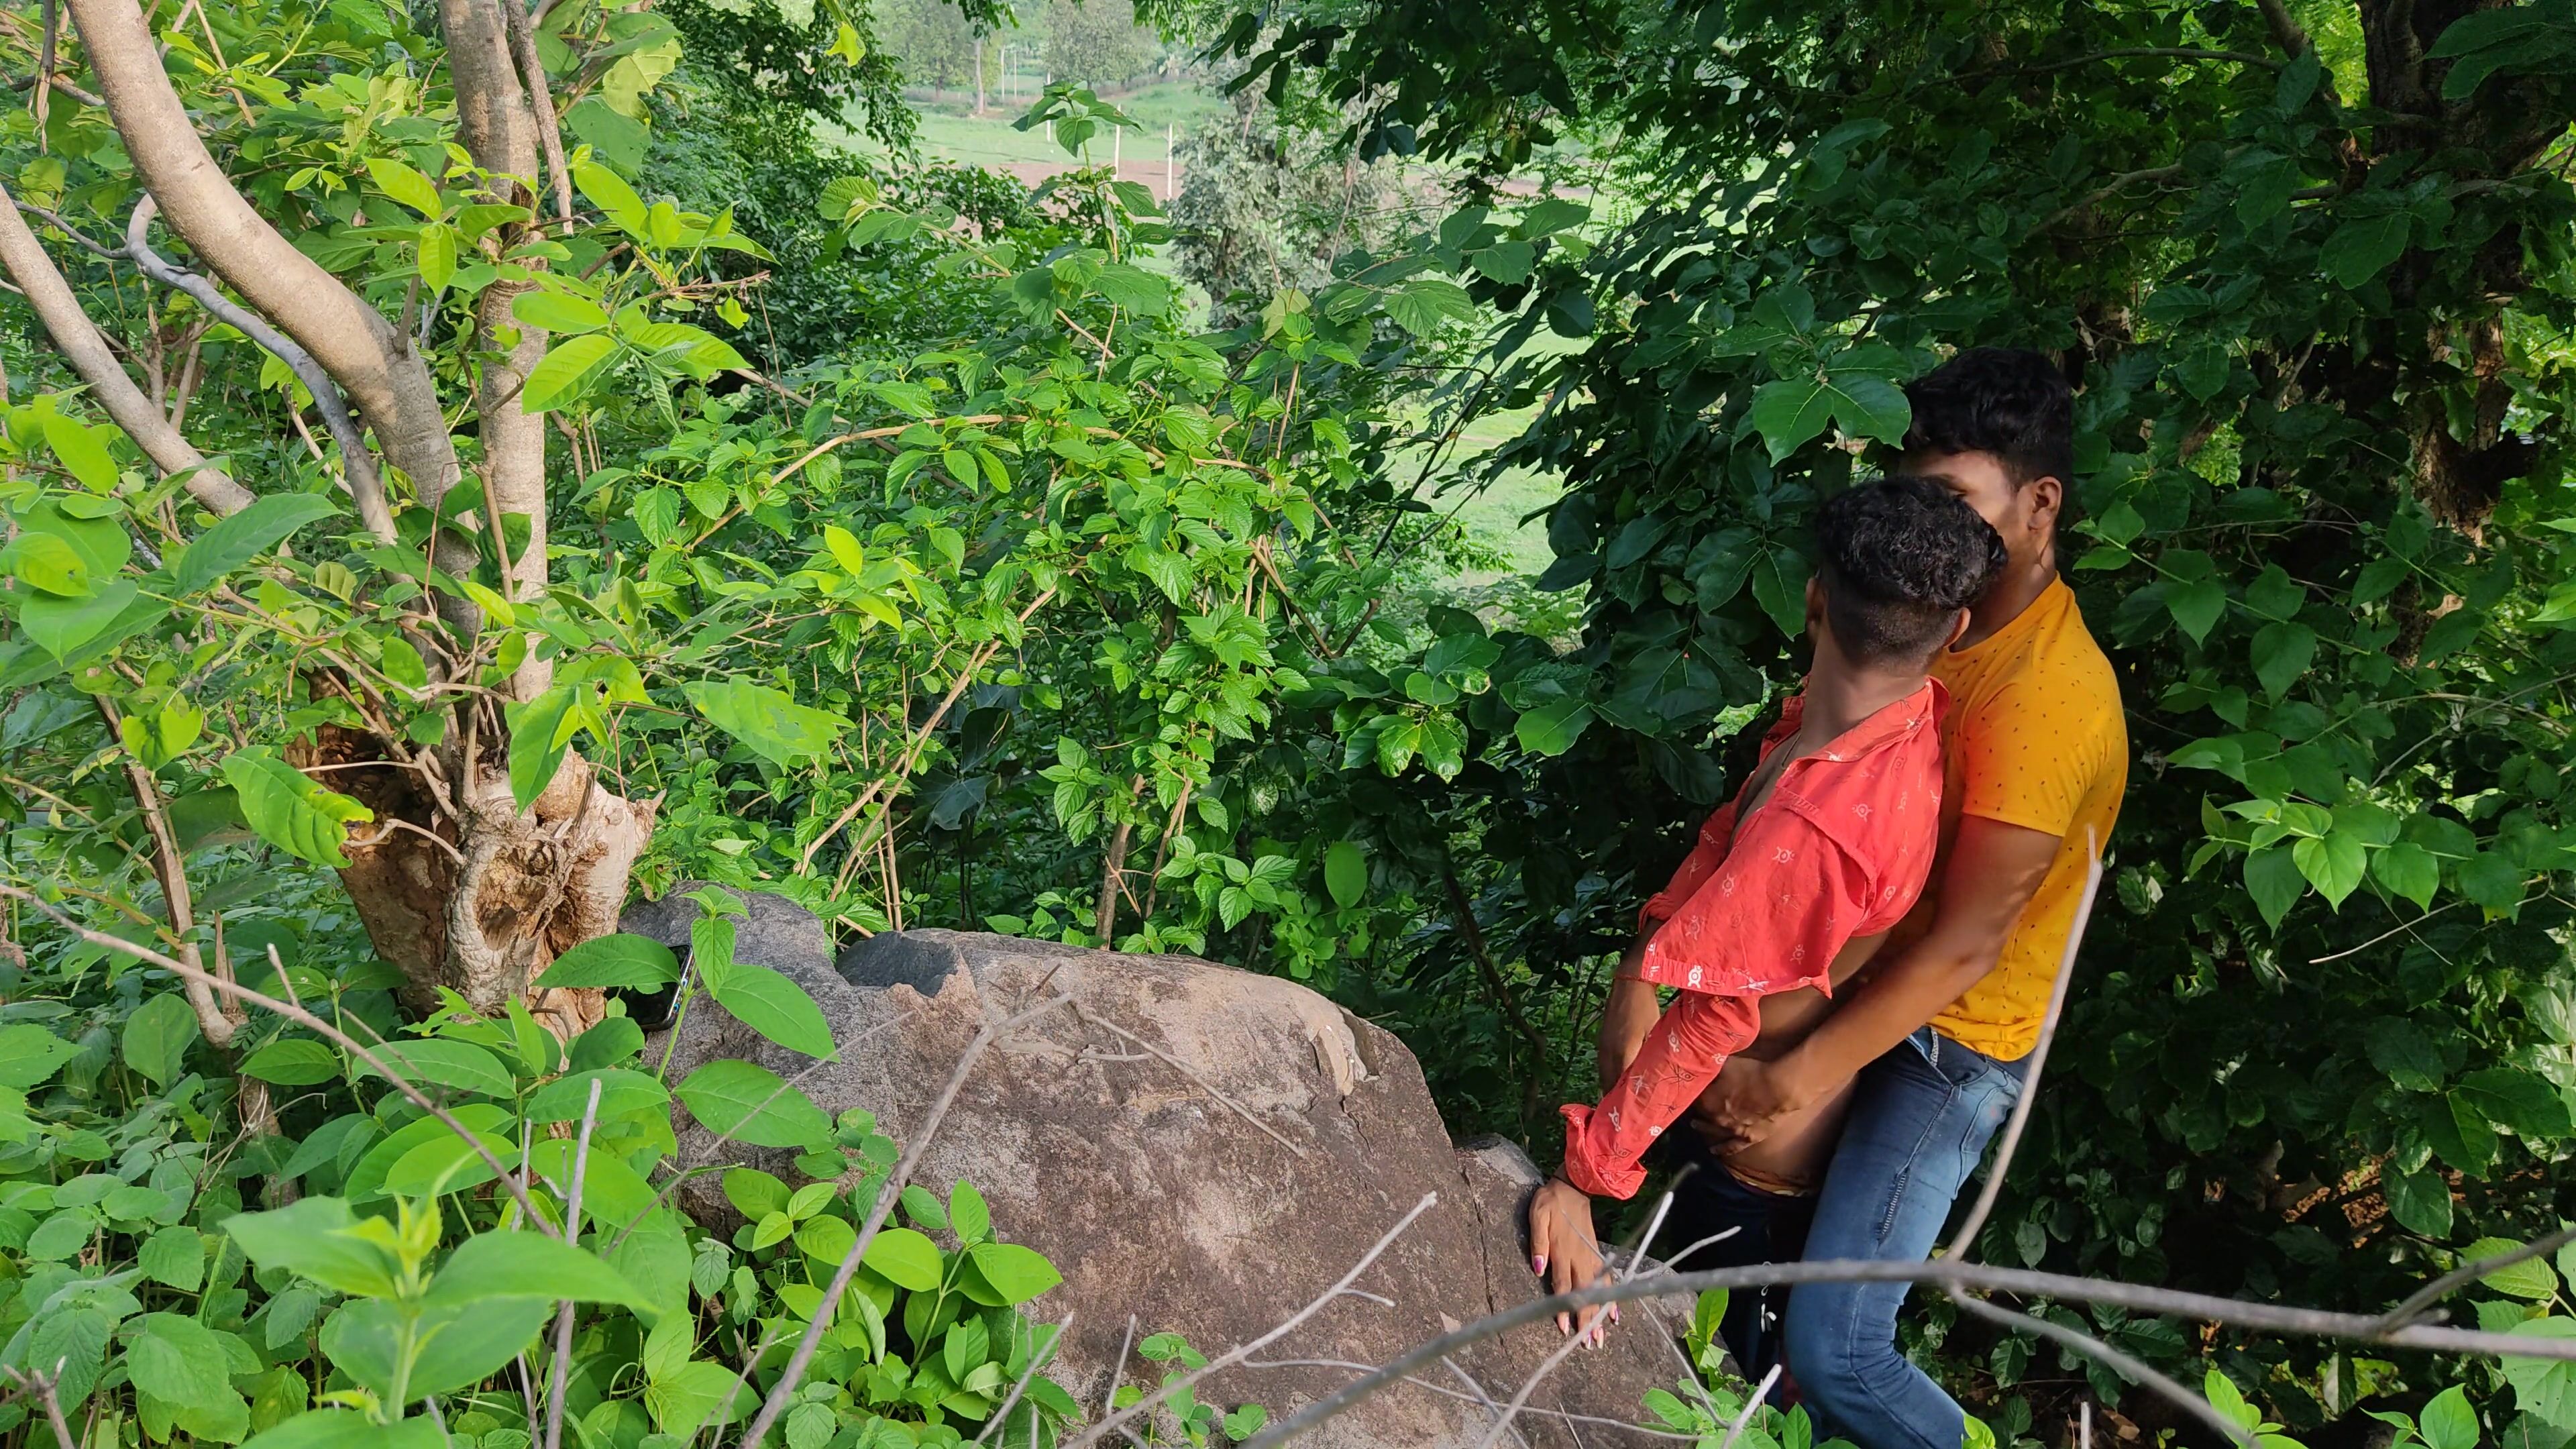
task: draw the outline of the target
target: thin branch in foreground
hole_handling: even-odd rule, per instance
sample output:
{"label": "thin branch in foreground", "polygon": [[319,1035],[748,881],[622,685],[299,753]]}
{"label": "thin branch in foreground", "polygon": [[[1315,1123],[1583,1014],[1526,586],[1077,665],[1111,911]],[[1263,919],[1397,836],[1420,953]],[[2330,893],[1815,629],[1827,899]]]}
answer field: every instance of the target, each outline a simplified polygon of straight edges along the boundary
{"label": "thin branch in foreground", "polygon": [[1160,1389],[1140,1399],[1135,1405],[1112,1413],[1063,1449],[1088,1449],[1108,1433],[1150,1413],[1172,1395],[1238,1363],[1287,1334],[1339,1297],[1419,1218],[1438,1202],[1438,1193],[1427,1193],[1398,1222],[1391,1227],[1344,1276],[1273,1329],[1190,1372],[1168,1380]]}
{"label": "thin branch in foreground", "polygon": [[1732,1449],[1746,1429],[1782,1373],[1783,1365],[1775,1363],[1753,1390],[1730,1426],[1718,1449]]}
{"label": "thin branch in foreground", "polygon": [[1037,1375],[1054,1356],[1076,1315],[1075,1311],[1070,1310],[1055,1326],[1055,1333],[1043,1352],[1033,1353],[1028,1368],[1020,1377],[1004,1400],[988,1418],[984,1428],[972,1442],[981,1446],[999,1429]]}
{"label": "thin branch in foreground", "polygon": [[1073,1007],[1075,1014],[1086,1023],[1102,1027],[1167,1065],[1206,1092],[1219,1103],[1289,1149],[1292,1154],[1302,1158],[1306,1153],[1302,1146],[1281,1133],[1182,1063],[1123,1028],[1092,1013],[1077,1003]]}
{"label": "thin branch in foreground", "polygon": [[[552,1369],[544,1449],[560,1449],[569,1375],[572,1365],[573,1301],[568,1299],[560,1306],[555,1325],[555,1351]],[[592,1078],[577,1142],[565,1209],[565,1240],[578,1243],[587,1164],[603,1085],[600,1078]]]}
{"label": "thin branch in foreground", "polygon": [[[1562,1343],[1527,1377],[1476,1449],[1493,1449],[1538,1387],[1580,1345],[1600,1346],[1605,1321],[1615,1310],[1615,1304],[1586,1322],[1579,1318]],[[1635,1279],[1646,1261],[1646,1253],[1675,1201],[1675,1193],[1665,1191],[1618,1278],[1623,1282]]]}
{"label": "thin branch in foreground", "polygon": [[980,1029],[961,1055],[954,1072],[905,1151],[876,1194],[872,1208],[821,1297],[821,1304],[790,1358],[783,1373],[740,1442],[740,1449],[755,1449],[786,1408],[810,1365],[834,1310],[980,1056],[997,1038],[1071,1001],[1070,995],[1060,994],[997,1025],[989,1023]]}
{"label": "thin branch in foreground", "polygon": [[311,1029],[358,1057],[412,1102],[463,1139],[511,1192],[523,1214],[546,1236],[562,1236],[536,1209],[515,1176],[507,1170],[482,1139],[369,1048],[301,1006],[283,1002],[133,942],[84,927],[43,898],[20,887],[0,884],[0,897],[27,902],[62,928],[93,945],[116,951],[173,973],[183,980],[197,980],[246,1003],[263,1008]]}

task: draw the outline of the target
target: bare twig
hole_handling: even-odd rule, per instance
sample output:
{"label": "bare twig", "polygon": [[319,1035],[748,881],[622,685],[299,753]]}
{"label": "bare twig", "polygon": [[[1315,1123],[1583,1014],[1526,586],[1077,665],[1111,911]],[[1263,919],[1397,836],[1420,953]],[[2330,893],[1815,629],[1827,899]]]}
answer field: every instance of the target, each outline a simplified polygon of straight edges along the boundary
{"label": "bare twig", "polygon": [[84,927],[36,894],[15,886],[0,884],[0,896],[29,903],[61,927],[93,945],[122,953],[186,978],[198,980],[245,1002],[283,1016],[318,1033],[359,1058],[412,1102],[463,1139],[512,1193],[522,1213],[550,1238],[562,1236],[537,1211],[523,1188],[482,1139],[400,1073],[390,1068],[382,1057],[335,1026],[301,1007],[220,979],[206,971],[130,941]]}
{"label": "bare twig", "polygon": [[2417,1319],[2451,1292],[2507,1267],[2554,1251],[2576,1240],[2576,1227],[2569,1227],[2489,1257],[2462,1264],[2408,1297],[2379,1321],[2384,1329],[2393,1330]]}
{"label": "bare twig", "polygon": [[1782,1365],[1775,1363],[1752,1391],[1731,1424],[1719,1449],[1732,1449],[1746,1429],[1782,1373]]}
{"label": "bare twig", "polygon": [[778,1381],[742,1439],[739,1449],[755,1449],[785,1410],[812,1361],[832,1314],[888,1215],[982,1052],[1002,1035],[1072,1000],[1062,993],[999,1024],[984,1026],[964,1050],[950,1079],[878,1193],[875,1203],[822,1295],[822,1308],[815,1313]]}
{"label": "bare twig", "polygon": [[[203,965],[201,950],[193,939],[195,925],[191,892],[185,873],[184,860],[152,773],[141,760],[128,753],[123,763],[128,783],[153,844],[153,867],[164,898],[164,910],[180,956],[193,965]],[[208,1042],[219,1049],[230,1047],[237,1025],[218,1005],[212,985],[182,978],[182,990]],[[121,739],[121,719],[115,707],[103,694],[93,699],[112,739]]]}
{"label": "bare twig", "polygon": [[1055,1333],[1043,1352],[1033,1353],[1030,1364],[1000,1406],[995,1409],[973,1443],[982,1445],[998,1430],[1039,1372],[1054,1356],[1076,1315],[1074,1311],[1069,1311],[1055,1326]]}
{"label": "bare twig", "polygon": [[[1604,1321],[1616,1307],[1606,1309],[1587,1323],[1578,1320],[1563,1342],[1528,1376],[1508,1405],[1504,1406],[1497,1420],[1476,1449],[1493,1449],[1539,1386],[1579,1345],[1600,1346]],[[1626,1268],[1620,1273],[1620,1281],[1633,1280],[1647,1260],[1646,1253],[1674,1203],[1674,1192],[1665,1191],[1630,1255]]]}
{"label": "bare twig", "polygon": [[11,1368],[6,1371],[8,1378],[24,1392],[34,1395],[39,1400],[60,1449],[76,1449],[75,1441],[63,1414],[56,1391],[56,1379],[54,1375]]}
{"label": "bare twig", "polygon": [[1116,1024],[1096,1015],[1077,1003],[1073,1008],[1076,1015],[1085,1022],[1106,1029],[1164,1063],[1206,1092],[1219,1103],[1286,1147],[1295,1155],[1303,1158],[1305,1151],[1301,1145],[1281,1133],[1173,1057]]}
{"label": "bare twig", "polygon": [[[555,1349],[544,1443],[546,1449],[560,1449],[571,1360],[574,1302],[568,1299],[560,1306],[555,1325]],[[567,1195],[564,1230],[567,1241],[578,1242],[587,1161],[602,1090],[602,1079],[592,1078],[576,1146],[572,1176]],[[515,8],[515,0],[503,0],[506,8]]]}
{"label": "bare twig", "polygon": [[1294,1314],[1263,1335],[1216,1358],[1200,1368],[1167,1380],[1162,1387],[1128,1408],[1112,1413],[1064,1449],[1087,1449],[1111,1431],[1149,1413],[1170,1396],[1236,1364],[1289,1333],[1344,1293],[1406,1229],[1438,1202],[1437,1192],[1426,1194],[1364,1254],[1348,1273]]}
{"label": "bare twig", "polygon": [[148,191],[139,196],[127,225],[126,250],[138,266],[155,281],[184,293],[286,363],[313,396],[317,410],[342,450],[346,474],[363,523],[382,543],[398,542],[380,470],[334,379],[309,352],[252,311],[229,300],[210,280],[174,266],[150,248],[148,230],[160,206]]}

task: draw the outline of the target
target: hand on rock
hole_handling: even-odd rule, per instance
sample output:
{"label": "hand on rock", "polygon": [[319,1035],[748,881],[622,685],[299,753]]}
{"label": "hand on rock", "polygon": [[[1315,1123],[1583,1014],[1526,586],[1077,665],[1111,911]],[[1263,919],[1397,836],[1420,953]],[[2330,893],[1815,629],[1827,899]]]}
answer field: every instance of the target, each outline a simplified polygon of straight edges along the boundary
{"label": "hand on rock", "polygon": [[[1562,1179],[1551,1177],[1535,1194],[1528,1209],[1533,1272],[1543,1279],[1551,1295],[1588,1288],[1608,1276],[1593,1229],[1590,1197]],[[1616,1305],[1582,1309],[1579,1329],[1566,1312],[1555,1315],[1560,1333],[1580,1332],[1588,1346],[1599,1346],[1609,1323],[1617,1320]]]}

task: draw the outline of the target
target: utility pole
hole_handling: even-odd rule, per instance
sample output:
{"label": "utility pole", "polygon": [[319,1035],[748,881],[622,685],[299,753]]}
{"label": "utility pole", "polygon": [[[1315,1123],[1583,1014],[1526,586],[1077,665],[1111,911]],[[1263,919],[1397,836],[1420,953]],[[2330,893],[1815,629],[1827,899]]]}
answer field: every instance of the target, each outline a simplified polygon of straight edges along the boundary
{"label": "utility pole", "polygon": [[975,114],[980,117],[987,111],[984,62],[985,38],[980,32],[976,37],[974,58],[976,99],[975,104]]}
{"label": "utility pole", "polygon": [[1165,200],[1168,202],[1177,197],[1174,145],[1175,124],[1167,122],[1166,149],[1166,185]]}
{"label": "utility pole", "polygon": [[1113,126],[1113,178],[1123,177],[1123,164],[1121,158],[1123,147],[1123,126]]}

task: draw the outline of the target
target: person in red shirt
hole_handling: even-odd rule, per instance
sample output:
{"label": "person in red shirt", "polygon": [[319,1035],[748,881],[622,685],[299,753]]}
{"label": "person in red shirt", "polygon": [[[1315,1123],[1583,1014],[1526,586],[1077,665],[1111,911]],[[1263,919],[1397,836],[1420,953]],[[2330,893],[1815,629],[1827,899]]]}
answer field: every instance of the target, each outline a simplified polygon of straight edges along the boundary
{"label": "person in red shirt", "polygon": [[[1591,1223],[1591,1197],[1630,1198],[1644,1182],[1643,1153],[1762,1030],[1761,998],[1812,988],[1828,993],[1917,902],[1936,852],[1943,769],[1939,725],[1947,694],[1927,671],[1968,625],[1970,607],[2006,560],[2000,535],[1945,487],[1915,478],[1894,478],[1838,493],[1817,510],[1817,569],[1807,588],[1807,627],[1814,663],[1735,798],[1711,815],[1692,854],[1642,914],[1654,933],[1623,971],[1679,993],[1598,1105],[1567,1104],[1564,1164],[1538,1191],[1528,1208],[1533,1266],[1557,1293],[1590,1284],[1602,1267]],[[1598,1335],[1598,1309],[1588,1311],[1582,1331]]]}

